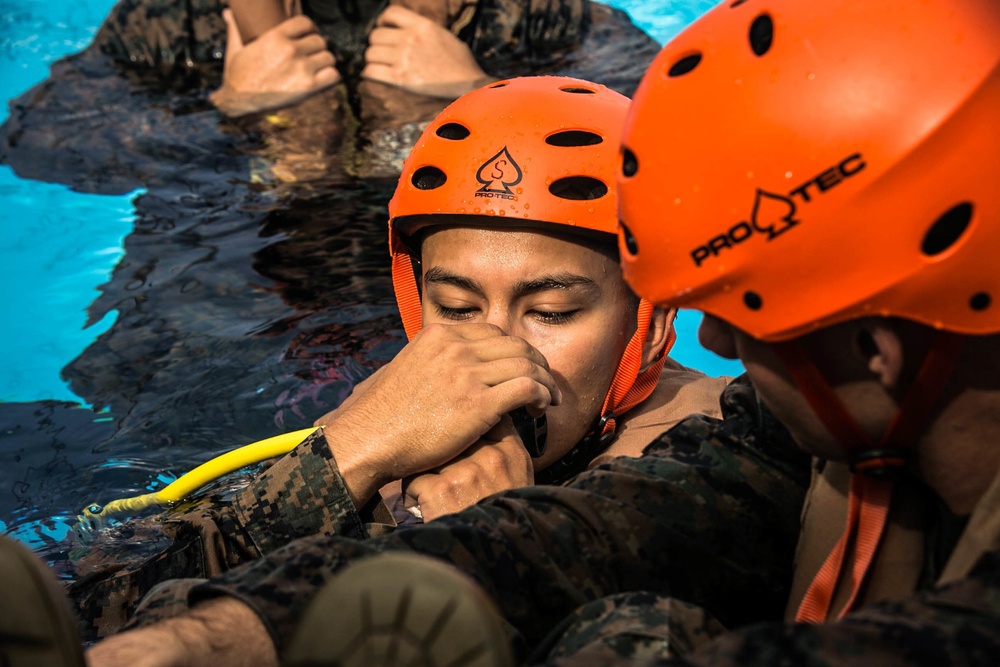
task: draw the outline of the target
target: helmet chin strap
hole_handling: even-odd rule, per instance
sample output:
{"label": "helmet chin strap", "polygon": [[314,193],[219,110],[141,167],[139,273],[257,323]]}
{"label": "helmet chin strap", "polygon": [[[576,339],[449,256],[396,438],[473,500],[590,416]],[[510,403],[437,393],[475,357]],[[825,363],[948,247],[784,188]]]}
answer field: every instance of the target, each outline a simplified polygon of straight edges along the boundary
{"label": "helmet chin strap", "polygon": [[677,311],[670,310],[665,325],[667,329],[667,341],[660,356],[646,368],[642,368],[643,351],[654,308],[649,301],[641,299],[637,315],[637,327],[631,338],[621,359],[599,415],[587,435],[563,457],[546,468],[535,473],[535,482],[539,484],[557,483],[583,470],[599,454],[609,447],[615,438],[618,418],[647,398],[655,388],[669,352],[677,337],[672,323]]}
{"label": "helmet chin strap", "polygon": [[827,620],[835,591],[842,572],[849,544],[853,541],[854,551],[851,572],[851,593],[838,618],[849,612],[855,605],[885,530],[890,506],[894,478],[906,464],[913,447],[956,364],[965,338],[949,332],[938,331],[914,380],[882,437],[876,442],[860,427],[797,341],[778,342],[774,347],[797,388],[825,427],[847,451],[852,474],[848,500],[847,524],[844,532],[809,587],[796,615],[796,621],[817,623]]}

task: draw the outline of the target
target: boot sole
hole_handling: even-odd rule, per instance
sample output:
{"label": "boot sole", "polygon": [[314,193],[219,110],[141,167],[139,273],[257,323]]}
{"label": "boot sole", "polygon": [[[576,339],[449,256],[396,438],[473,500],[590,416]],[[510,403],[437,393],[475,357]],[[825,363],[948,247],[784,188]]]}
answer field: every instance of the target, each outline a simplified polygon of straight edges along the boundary
{"label": "boot sole", "polygon": [[456,569],[429,557],[406,553],[374,556],[351,565],[325,585],[305,613],[283,663],[288,667],[315,667],[333,665],[341,667],[383,667],[396,666],[419,667],[512,667],[513,661],[504,623],[487,595],[470,579]]}
{"label": "boot sole", "polygon": [[0,589],[4,600],[0,608],[0,666],[9,667],[86,667],[76,623],[68,602],[51,571],[25,547],[9,538],[0,537]]}

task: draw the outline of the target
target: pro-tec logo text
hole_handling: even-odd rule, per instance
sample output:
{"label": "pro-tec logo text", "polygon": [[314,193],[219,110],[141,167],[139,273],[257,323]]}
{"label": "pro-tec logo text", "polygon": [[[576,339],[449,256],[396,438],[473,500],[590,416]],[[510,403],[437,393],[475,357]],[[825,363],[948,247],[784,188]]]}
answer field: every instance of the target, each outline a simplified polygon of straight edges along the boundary
{"label": "pro-tec logo text", "polygon": [[824,194],[844,180],[853,176],[864,169],[866,165],[860,153],[855,153],[790,191],[787,195],[770,192],[757,188],[749,221],[739,221],[725,232],[715,236],[705,243],[691,251],[690,255],[696,266],[701,267],[705,261],[717,256],[726,248],[732,248],[755,235],[764,235],[767,241],[771,241],[798,225],[801,221],[796,217],[799,206],[812,202],[815,197]]}
{"label": "pro-tec logo text", "polygon": [[499,152],[484,163],[479,169],[476,175],[477,180],[484,186],[475,193],[475,197],[497,198],[509,200],[515,199],[514,193],[511,188],[519,183],[523,176],[519,166],[504,146]]}

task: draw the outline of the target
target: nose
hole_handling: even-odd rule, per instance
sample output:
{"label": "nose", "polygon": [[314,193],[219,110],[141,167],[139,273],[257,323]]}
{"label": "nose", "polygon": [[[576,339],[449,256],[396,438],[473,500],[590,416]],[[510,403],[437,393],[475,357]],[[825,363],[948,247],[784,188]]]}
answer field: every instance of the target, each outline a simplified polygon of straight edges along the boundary
{"label": "nose", "polygon": [[737,359],[736,347],[732,329],[729,324],[711,315],[705,314],[698,332],[699,341],[703,347],[724,358],[731,359]]}
{"label": "nose", "polygon": [[508,309],[500,305],[491,305],[486,314],[485,321],[501,329],[506,333],[510,335],[517,335],[516,332],[512,331],[513,319]]}

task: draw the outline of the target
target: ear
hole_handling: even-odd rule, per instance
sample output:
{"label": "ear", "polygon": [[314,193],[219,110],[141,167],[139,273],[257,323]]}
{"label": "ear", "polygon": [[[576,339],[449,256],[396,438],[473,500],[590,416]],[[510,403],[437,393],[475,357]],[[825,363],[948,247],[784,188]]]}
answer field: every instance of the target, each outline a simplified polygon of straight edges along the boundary
{"label": "ear", "polygon": [[857,349],[864,359],[870,372],[875,375],[884,386],[891,389],[898,385],[904,365],[904,352],[902,340],[890,321],[883,318],[868,318],[863,321],[857,335]]}
{"label": "ear", "polygon": [[676,309],[666,310],[660,307],[654,307],[651,314],[649,326],[643,348],[641,372],[646,370],[666,353],[666,347],[672,336],[674,319],[676,315]]}

